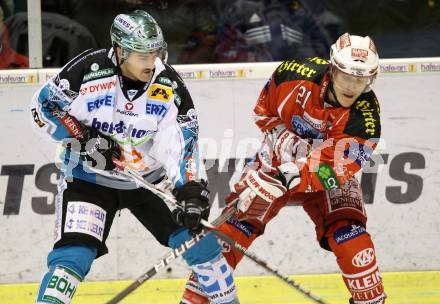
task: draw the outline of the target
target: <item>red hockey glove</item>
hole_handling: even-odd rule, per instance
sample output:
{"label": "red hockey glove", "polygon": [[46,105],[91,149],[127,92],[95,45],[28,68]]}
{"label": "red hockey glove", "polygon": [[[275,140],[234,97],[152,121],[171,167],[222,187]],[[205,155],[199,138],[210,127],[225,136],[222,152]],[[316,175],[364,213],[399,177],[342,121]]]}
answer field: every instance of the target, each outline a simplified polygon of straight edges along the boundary
{"label": "red hockey glove", "polygon": [[294,161],[304,157],[307,157],[311,149],[311,144],[293,132],[287,129],[284,125],[281,125],[267,133],[266,139],[267,145],[272,147],[273,153],[281,164]]}
{"label": "red hockey glove", "polygon": [[252,219],[257,220],[264,224],[270,221],[279,211],[283,206],[276,203],[276,200],[286,193],[287,189],[291,189],[298,185],[300,181],[298,168],[292,163],[289,165],[277,170],[281,173],[274,177],[270,176],[262,170],[255,171],[250,169],[241,181],[234,185],[235,191],[230,194],[226,199],[227,207],[235,206],[237,209],[237,220],[248,220]]}

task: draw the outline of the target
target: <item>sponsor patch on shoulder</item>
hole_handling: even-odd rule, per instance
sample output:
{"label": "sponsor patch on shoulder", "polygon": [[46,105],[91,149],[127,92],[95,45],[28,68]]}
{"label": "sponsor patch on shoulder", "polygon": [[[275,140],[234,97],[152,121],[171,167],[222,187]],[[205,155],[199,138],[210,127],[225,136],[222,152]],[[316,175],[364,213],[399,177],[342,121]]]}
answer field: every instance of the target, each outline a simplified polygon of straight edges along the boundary
{"label": "sponsor patch on shoulder", "polygon": [[158,80],[160,83],[172,86],[172,81],[167,77],[159,77]]}
{"label": "sponsor patch on shoulder", "polygon": [[38,110],[37,112],[36,108],[32,108],[31,111],[34,121],[40,128],[46,125],[45,124],[45,123],[41,121],[40,116],[39,118]]}
{"label": "sponsor patch on shoulder", "polygon": [[171,87],[166,86],[158,84],[152,84],[149,89],[148,92],[148,99],[160,101],[168,103],[172,99],[173,95],[173,92]]}

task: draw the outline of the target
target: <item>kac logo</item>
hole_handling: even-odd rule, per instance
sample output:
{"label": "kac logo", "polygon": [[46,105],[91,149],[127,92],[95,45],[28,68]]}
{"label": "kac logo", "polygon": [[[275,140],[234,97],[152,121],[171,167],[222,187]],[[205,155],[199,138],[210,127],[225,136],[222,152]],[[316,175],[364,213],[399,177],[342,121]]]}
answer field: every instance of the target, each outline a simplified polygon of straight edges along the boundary
{"label": "kac logo", "polygon": [[372,248],[368,248],[359,252],[354,256],[352,260],[352,264],[356,267],[363,267],[367,266],[373,262],[375,257],[374,249]]}

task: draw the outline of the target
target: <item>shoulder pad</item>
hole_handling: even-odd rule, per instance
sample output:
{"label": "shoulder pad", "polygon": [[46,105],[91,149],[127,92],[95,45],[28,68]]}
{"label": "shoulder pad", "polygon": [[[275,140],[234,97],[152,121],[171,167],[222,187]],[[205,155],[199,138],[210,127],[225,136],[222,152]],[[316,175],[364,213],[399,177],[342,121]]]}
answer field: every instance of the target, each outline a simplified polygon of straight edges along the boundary
{"label": "shoulder pad", "polygon": [[317,84],[320,84],[323,76],[328,69],[330,65],[329,61],[325,59],[317,57],[310,57],[312,58],[298,59],[293,59],[285,61],[277,68],[274,74],[274,80],[277,85],[285,81],[300,80],[304,80],[313,82]]}
{"label": "shoulder pad", "polygon": [[376,138],[380,138],[381,133],[380,114],[380,109],[378,101],[373,91],[361,94],[355,103],[351,106],[350,111],[349,117],[344,130],[344,133],[350,135],[359,137],[365,139]]}

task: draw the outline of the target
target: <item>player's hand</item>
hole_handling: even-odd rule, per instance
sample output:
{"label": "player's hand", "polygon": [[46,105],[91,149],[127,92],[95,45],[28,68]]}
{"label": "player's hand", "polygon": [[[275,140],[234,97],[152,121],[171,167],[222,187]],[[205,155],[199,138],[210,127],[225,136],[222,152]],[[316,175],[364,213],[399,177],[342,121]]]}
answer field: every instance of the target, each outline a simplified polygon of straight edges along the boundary
{"label": "player's hand", "polygon": [[286,193],[288,189],[294,189],[300,182],[299,171],[295,164],[291,163],[276,168],[278,173],[276,176],[272,176],[262,170],[255,171],[250,169],[245,176],[238,183],[234,185],[234,191],[226,198],[227,208],[235,207],[238,210],[236,216],[238,220],[256,220],[264,224],[270,221],[279,211],[284,205],[282,201],[277,200]]}
{"label": "player's hand", "polygon": [[96,129],[86,126],[80,122],[74,117],[63,111],[58,110],[54,110],[54,115],[57,115],[65,124],[73,138],[77,140],[77,142],[67,142],[67,148],[79,154],[81,159],[90,163],[93,168],[104,170],[112,170],[116,167],[112,160],[121,158],[121,152],[118,144],[109,137],[102,134]]}
{"label": "player's hand", "polygon": [[181,208],[175,209],[172,214],[174,221],[178,224],[187,228],[191,234],[199,232],[201,228],[200,223],[201,219],[208,219],[210,207],[209,204],[209,191],[207,188],[207,183],[203,180],[199,181],[192,181],[178,188],[173,189],[173,194],[178,202],[181,204]]}
{"label": "player's hand", "polygon": [[[113,163],[113,159],[120,159],[121,155],[121,151],[119,146],[114,140],[109,137],[102,134],[95,129],[90,127],[85,127],[83,131],[85,135],[84,140],[80,140],[81,146],[81,150],[80,154],[82,159],[92,162],[92,166],[98,169],[107,170],[113,170],[117,166]],[[103,156],[103,158],[99,157],[99,154]]]}
{"label": "player's hand", "polygon": [[267,133],[267,140],[271,143],[274,154],[281,164],[294,161],[299,159],[303,157],[307,157],[311,149],[311,145],[308,141],[303,139],[299,136],[282,125],[274,129]]}

